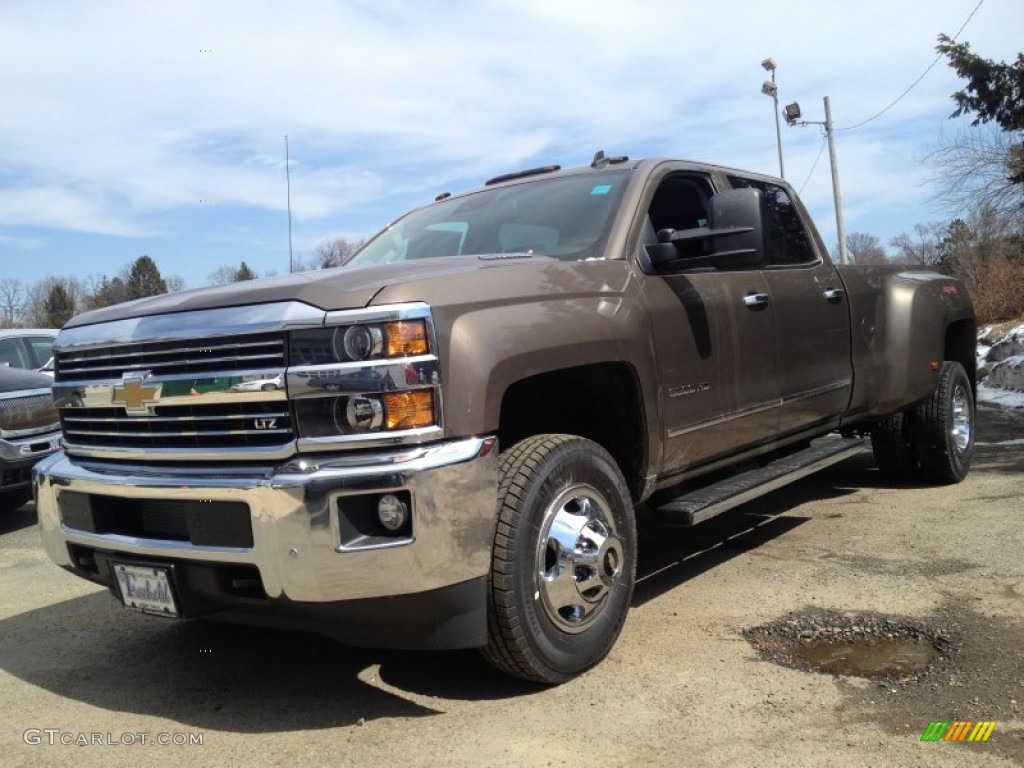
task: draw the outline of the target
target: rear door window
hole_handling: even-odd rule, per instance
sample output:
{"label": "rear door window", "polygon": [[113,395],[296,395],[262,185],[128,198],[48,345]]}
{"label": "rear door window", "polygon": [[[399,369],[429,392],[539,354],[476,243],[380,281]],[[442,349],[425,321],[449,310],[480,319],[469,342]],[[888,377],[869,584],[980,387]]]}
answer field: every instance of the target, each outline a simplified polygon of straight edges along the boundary
{"label": "rear door window", "polygon": [[766,223],[769,254],[769,262],[774,265],[796,265],[814,263],[818,258],[812,246],[806,229],[788,192],[781,186],[765,181],[734,176],[728,176],[732,188],[753,188],[760,189],[764,195],[767,219]]}

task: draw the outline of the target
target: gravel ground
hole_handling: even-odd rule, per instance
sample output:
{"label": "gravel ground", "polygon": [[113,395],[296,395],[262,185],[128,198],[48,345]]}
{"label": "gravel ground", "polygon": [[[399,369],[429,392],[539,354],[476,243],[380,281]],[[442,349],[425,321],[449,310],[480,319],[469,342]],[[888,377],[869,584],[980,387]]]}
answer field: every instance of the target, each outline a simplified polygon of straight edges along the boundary
{"label": "gravel ground", "polygon": [[[178,623],[127,613],[104,590],[61,572],[41,553],[32,505],[0,517],[0,760],[3,766],[272,765],[298,764],[447,766],[672,765],[845,766],[1024,765],[1024,563],[1021,533],[1024,412],[981,408],[976,466],[963,485],[896,489],[879,478],[868,455],[853,458],[695,529],[674,528],[642,519],[640,577],[627,627],[606,662],[560,688],[540,688],[501,677],[472,652],[404,653],[349,649],[317,636],[197,622]],[[814,665],[793,659],[794,648],[833,636],[878,642],[888,635],[932,646],[937,654],[921,670],[866,678],[813,671]],[[922,743],[921,733],[934,720],[997,720],[987,743]],[[202,737],[202,745],[153,745],[162,733]],[[110,742],[61,746],[63,739]]]}

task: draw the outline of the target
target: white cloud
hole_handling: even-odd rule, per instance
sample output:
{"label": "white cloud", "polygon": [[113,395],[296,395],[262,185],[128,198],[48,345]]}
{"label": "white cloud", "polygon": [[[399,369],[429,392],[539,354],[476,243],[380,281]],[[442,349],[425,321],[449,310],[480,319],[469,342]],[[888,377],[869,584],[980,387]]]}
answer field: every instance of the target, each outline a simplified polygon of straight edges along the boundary
{"label": "white cloud", "polygon": [[[821,119],[821,95],[831,95],[837,127],[854,125],[889,103],[933,61],[936,34],[955,32],[974,4],[937,0],[926,6],[869,0],[854,4],[783,0],[763,5],[723,0],[711,6],[670,0],[519,0],[428,4],[391,0],[336,2],[311,0],[297,7],[265,1],[58,2],[10,4],[0,9],[6,64],[0,71],[0,227],[173,237],[166,215],[193,212],[211,198],[210,218],[228,211],[284,211],[283,136],[290,135],[293,217],[318,232],[381,224],[402,206],[442,190],[454,191],[500,172],[541,162],[586,163],[594,151],[684,156],[775,173],[777,162],[770,101],[759,93],[762,57],[776,57],[781,102],[799,100],[808,119]],[[864,227],[905,210],[908,229],[921,218],[920,155],[946,122],[958,80],[942,62],[888,114],[861,129],[836,134],[848,219]],[[1014,58],[1024,17],[1019,0],[987,0],[963,35],[982,56]],[[816,129],[784,129],[788,177],[802,183],[820,146]],[[819,219],[831,198],[826,154],[804,190]]]}

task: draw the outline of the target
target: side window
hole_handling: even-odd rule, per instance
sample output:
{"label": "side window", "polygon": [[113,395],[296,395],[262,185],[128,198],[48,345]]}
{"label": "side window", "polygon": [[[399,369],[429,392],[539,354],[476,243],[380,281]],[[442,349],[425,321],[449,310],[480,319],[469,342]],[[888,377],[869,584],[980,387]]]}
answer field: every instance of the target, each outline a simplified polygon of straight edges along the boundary
{"label": "side window", "polygon": [[34,367],[29,359],[27,351],[23,344],[22,339],[18,337],[12,338],[0,339],[0,365],[4,365],[19,368],[30,368]]}
{"label": "side window", "polygon": [[705,177],[694,174],[677,173],[668,176],[660,182],[648,210],[648,214],[655,232],[664,229],[686,230],[706,226],[708,221],[707,202],[711,195],[710,181]]}
{"label": "side window", "polygon": [[765,198],[767,237],[771,263],[777,265],[794,265],[814,262],[817,258],[806,230],[790,197],[784,188],[775,184],[759,180],[730,176],[729,180],[733,188],[753,187],[761,190]]}
{"label": "side window", "polygon": [[49,337],[29,337],[26,339],[35,359],[35,367],[41,367],[47,363],[52,355],[53,339]]}

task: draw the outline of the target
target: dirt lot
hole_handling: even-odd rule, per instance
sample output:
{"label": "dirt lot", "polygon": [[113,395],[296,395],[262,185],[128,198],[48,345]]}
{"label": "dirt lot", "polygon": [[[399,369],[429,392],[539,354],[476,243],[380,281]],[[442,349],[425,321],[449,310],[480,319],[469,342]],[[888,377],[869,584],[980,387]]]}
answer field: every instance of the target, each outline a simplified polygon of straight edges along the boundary
{"label": "dirt lot", "polygon": [[[1024,445],[1007,442],[1024,437],[1024,413],[982,409],[975,471],[959,487],[895,489],[881,481],[865,454],[693,530],[670,528],[645,521],[641,528],[641,578],[627,626],[611,656],[599,667],[563,687],[544,689],[504,679],[472,652],[425,654],[346,649],[320,637],[194,622],[178,623],[126,613],[104,590],[62,573],[41,554],[32,505],[0,518],[0,764],[100,766],[173,765],[411,765],[415,766],[678,765],[841,766],[1024,765],[1024,536],[1021,523]],[[743,632],[794,612],[806,621],[830,612],[872,614],[863,621],[909,622],[942,637],[946,654],[920,679],[872,680],[789,668],[761,658]],[[922,731],[934,720],[995,720],[997,724],[988,743],[921,743]],[[153,745],[156,739],[185,740],[201,735],[202,745]],[[106,743],[62,746],[62,740]]]}

